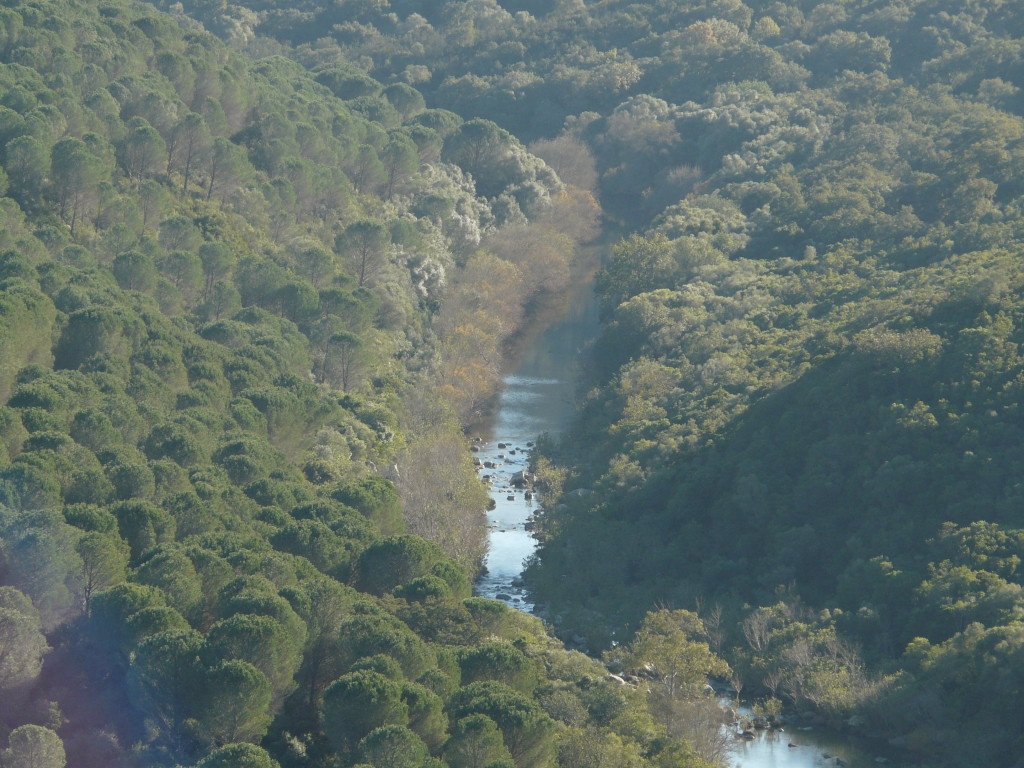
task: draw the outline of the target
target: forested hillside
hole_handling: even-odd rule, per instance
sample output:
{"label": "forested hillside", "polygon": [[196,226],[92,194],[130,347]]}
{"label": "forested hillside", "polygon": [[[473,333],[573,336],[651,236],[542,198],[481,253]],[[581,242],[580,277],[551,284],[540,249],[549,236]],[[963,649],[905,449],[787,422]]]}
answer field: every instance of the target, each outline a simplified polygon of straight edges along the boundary
{"label": "forested hillside", "polygon": [[434,105],[493,120],[522,138],[566,178],[597,191],[607,216],[637,235],[620,243],[597,285],[607,326],[590,359],[591,387],[572,435],[544,445],[536,464],[548,487],[543,546],[527,577],[567,638],[583,633],[592,649],[629,637],[652,606],[701,608],[706,639],[727,657],[745,694],[846,722],[849,718],[941,765],[1011,765],[1021,758],[1019,710],[1022,510],[1019,483],[1022,193],[1024,106],[1020,13],[1015,3],[867,2],[717,2],[705,3],[396,3],[391,6],[253,3],[253,29],[291,47],[295,59],[317,72],[339,59],[359,62],[380,79],[415,84]]}
{"label": "forested hillside", "polygon": [[[707,676],[728,680],[764,715],[795,712],[891,741],[927,765],[1013,766],[1023,759],[1021,679],[1024,674],[1024,494],[1020,491],[1024,322],[1024,28],[1018,3],[921,0],[647,2],[512,0],[166,2],[11,0],[0,11],[0,759],[5,767],[119,766],[461,768],[698,767],[721,762],[727,748]],[[525,577],[559,636],[598,652],[622,677],[551,638],[539,620],[469,595],[486,547],[485,504],[463,431],[484,415],[499,385],[502,355],[540,295],[562,292],[601,218],[625,234],[595,281],[605,330],[587,355],[577,420],[565,437],[541,439],[532,458],[546,508],[535,524],[543,544]]]}
{"label": "forested hillside", "polygon": [[274,766],[544,766],[575,749],[606,750],[632,765],[699,765],[686,746],[652,719],[640,694],[607,680],[605,667],[549,639],[539,621],[470,594],[484,550],[486,493],[475,474],[462,430],[495,391],[502,344],[519,326],[531,297],[566,285],[576,246],[594,234],[597,204],[499,128],[426,107],[412,89],[391,89],[384,116],[343,103],[297,63],[280,56],[252,57],[149,6],[129,2],[32,2],[0,8],[0,210],[0,673],[0,762],[12,768],[198,765],[255,768]]}
{"label": "forested hillside", "polygon": [[1020,417],[1022,281],[1020,31],[1012,4],[715,4],[613,11],[608,3],[586,8],[597,29],[605,19],[643,73],[613,110],[567,120],[565,134],[587,143],[598,159],[603,204],[638,230],[616,248],[597,284],[607,325],[592,355],[592,384],[574,432],[537,462],[558,502],[543,518],[545,543],[527,575],[539,596],[594,648],[628,636],[652,606],[701,608],[709,641],[729,659],[746,696],[819,712],[835,723],[855,722],[939,765],[1011,765],[1020,759],[1021,573]]}

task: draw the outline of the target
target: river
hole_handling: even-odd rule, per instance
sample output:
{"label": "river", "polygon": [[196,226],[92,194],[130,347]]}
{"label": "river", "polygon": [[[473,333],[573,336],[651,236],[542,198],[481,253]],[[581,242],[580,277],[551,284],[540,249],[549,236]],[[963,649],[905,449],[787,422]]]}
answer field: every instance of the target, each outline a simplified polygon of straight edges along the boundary
{"label": "river", "polygon": [[[828,766],[854,768],[878,768],[883,765],[895,767],[903,765],[900,753],[883,742],[809,726],[788,726],[781,731],[769,730],[756,732],[756,737],[749,741],[737,739],[728,763],[734,768],[821,768]],[[740,706],[740,714],[750,716],[749,708]]]}
{"label": "river", "polygon": [[[491,419],[473,431],[472,436],[479,439],[474,457],[493,466],[481,467],[480,475],[490,477],[495,508],[488,513],[490,547],[485,563],[487,570],[474,586],[477,594],[501,600],[517,610],[530,611],[534,608],[519,579],[525,559],[533,554],[538,544],[528,529],[529,518],[538,510],[538,498],[526,499],[526,491],[510,487],[511,475],[528,468],[528,451],[541,432],[557,433],[566,428],[573,415],[579,363],[587,345],[600,331],[597,303],[587,275],[575,281],[567,296],[539,310],[528,333],[521,339],[506,367],[503,390]],[[819,768],[845,765],[849,768],[878,768],[877,757],[899,766],[891,752],[868,741],[818,728],[787,727],[784,731],[762,731],[752,741],[735,740],[735,748],[728,761],[731,768]]]}
{"label": "river", "polygon": [[578,365],[586,346],[600,331],[597,304],[588,274],[584,273],[563,296],[538,310],[528,332],[521,338],[507,364],[499,401],[492,419],[473,433],[482,440],[475,455],[483,463],[493,463],[495,468],[483,467],[479,474],[491,477],[491,495],[496,507],[488,513],[490,547],[485,563],[487,571],[476,583],[477,594],[502,600],[514,608],[530,611],[533,607],[516,581],[522,572],[524,560],[535,552],[537,542],[527,528],[529,518],[537,510],[537,499],[527,499],[525,491],[508,487],[512,474],[527,468],[529,448],[542,432],[558,433],[566,427],[573,414]]}

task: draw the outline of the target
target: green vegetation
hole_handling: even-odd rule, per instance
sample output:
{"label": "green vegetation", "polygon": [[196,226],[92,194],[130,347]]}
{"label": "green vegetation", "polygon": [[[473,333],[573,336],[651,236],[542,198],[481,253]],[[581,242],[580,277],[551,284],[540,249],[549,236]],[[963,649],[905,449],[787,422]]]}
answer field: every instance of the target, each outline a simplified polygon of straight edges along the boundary
{"label": "green vegetation", "polygon": [[2,752],[4,765],[9,765],[13,768],[63,768],[66,763],[66,755],[59,736],[49,728],[33,725],[23,725],[11,732],[9,738],[9,747]]}
{"label": "green vegetation", "polygon": [[367,765],[442,768],[445,764],[537,768],[552,765],[562,739],[591,730],[626,746],[630,765],[704,766],[596,661],[565,650],[536,619],[470,595],[485,547],[485,491],[476,477],[462,430],[496,391],[502,345],[517,331],[534,296],[565,287],[577,245],[594,236],[598,205],[495,125],[426,109],[422,95],[404,84],[381,85],[356,70],[311,73],[285,56],[244,54],[189,22],[138,3],[9,3],[0,48],[0,214],[0,735],[0,763],[17,768],[184,766],[247,768]]}
{"label": "green vegetation", "polygon": [[[245,3],[11,0],[0,13],[0,715],[4,765],[161,766],[699,766],[722,761],[721,712],[704,690],[709,676],[731,681],[766,716],[795,711],[893,739],[934,765],[1013,765],[1024,756],[1019,736],[1024,531],[1019,490],[1024,136],[1022,25],[1013,3],[815,2],[548,3],[541,0],[363,3],[257,0]],[[578,419],[563,440],[541,439],[533,460],[547,507],[537,526],[544,543],[526,578],[561,636],[599,652],[620,676],[549,638],[539,621],[470,595],[486,547],[485,504],[462,429],[479,419],[498,388],[503,347],[522,327],[533,299],[567,287],[579,246],[595,239],[601,213],[625,234],[595,281],[605,330],[590,352]]]}
{"label": "green vegetation", "polygon": [[[728,660],[744,694],[770,708],[785,705],[895,739],[937,765],[1013,765],[1019,758],[1016,636],[1022,619],[1018,439],[1022,279],[1020,50],[1023,31],[999,3],[968,9],[927,2],[908,7],[882,3],[700,3],[627,5],[601,2],[578,7],[524,8],[537,17],[494,15],[489,31],[490,47],[462,29],[469,48],[519,62],[489,80],[442,65],[443,83],[427,61],[439,102],[457,110],[470,93],[501,125],[546,138],[535,145],[559,172],[572,147],[590,147],[604,208],[636,232],[618,245],[596,283],[604,321],[577,423],[564,440],[543,442],[534,465],[548,489],[542,548],[527,577],[566,639],[582,633],[593,650],[630,638],[653,607],[699,608],[706,640]],[[634,67],[620,90],[577,87],[578,101],[549,98],[532,112],[506,106],[533,89],[551,95],[562,58],[543,46],[559,34],[604,57],[608,67]],[[393,38],[343,42],[373,57]],[[441,36],[453,45],[457,26],[450,21]],[[515,77],[523,90],[498,88]]]}

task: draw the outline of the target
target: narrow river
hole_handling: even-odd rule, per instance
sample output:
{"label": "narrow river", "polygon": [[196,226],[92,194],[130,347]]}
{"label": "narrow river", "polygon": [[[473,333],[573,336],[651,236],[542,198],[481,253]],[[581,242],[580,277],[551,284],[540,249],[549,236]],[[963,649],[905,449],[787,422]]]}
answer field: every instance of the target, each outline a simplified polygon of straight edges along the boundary
{"label": "narrow river", "polygon": [[[566,427],[573,414],[579,362],[588,342],[600,333],[597,304],[590,280],[577,280],[562,303],[541,309],[530,334],[519,343],[516,357],[509,361],[502,394],[492,419],[473,432],[472,437],[479,438],[474,455],[481,463],[479,475],[489,477],[495,508],[488,513],[490,549],[486,559],[487,572],[475,583],[476,594],[501,600],[513,608],[529,612],[533,607],[519,579],[525,559],[533,554],[538,544],[527,527],[531,516],[538,510],[539,500],[512,486],[513,475],[528,468],[530,448],[542,432],[558,433]],[[793,726],[781,731],[761,731],[749,742],[737,738],[728,764],[733,768],[822,768],[826,766],[862,768],[901,764],[890,751],[868,741],[816,728]]]}
{"label": "narrow river", "polygon": [[532,607],[518,582],[524,560],[535,551],[537,543],[526,526],[531,515],[537,510],[538,499],[528,499],[525,491],[511,487],[512,475],[527,468],[529,450],[541,432],[557,433],[566,427],[572,415],[579,360],[586,346],[600,331],[597,304],[590,280],[583,279],[575,282],[565,297],[555,305],[542,308],[530,334],[519,343],[516,356],[510,360],[498,406],[493,419],[474,434],[482,440],[475,455],[481,463],[480,474],[491,478],[491,496],[497,506],[488,513],[490,547],[485,563],[488,572],[475,584],[478,594],[499,599],[520,610],[530,611]]}

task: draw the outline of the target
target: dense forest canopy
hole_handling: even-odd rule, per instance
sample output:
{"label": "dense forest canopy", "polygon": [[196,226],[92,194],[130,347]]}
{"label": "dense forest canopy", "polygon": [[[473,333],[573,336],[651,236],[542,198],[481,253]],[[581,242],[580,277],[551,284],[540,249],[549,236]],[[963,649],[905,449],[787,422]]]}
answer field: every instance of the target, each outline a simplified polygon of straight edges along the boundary
{"label": "dense forest canopy", "polygon": [[[0,10],[0,193],[0,736],[0,762],[14,768],[154,766],[542,766],[589,733],[631,765],[702,765],[690,748],[651,717],[641,693],[606,679],[606,668],[550,638],[538,620],[470,594],[485,548],[486,491],[476,476],[462,431],[496,390],[502,345],[518,328],[533,297],[565,287],[578,245],[594,236],[599,208],[589,191],[566,182],[495,123],[430,109],[411,87],[348,104],[301,64],[282,55],[249,56],[194,25],[134,2],[11,2]],[[353,68],[375,94],[385,88]]]}
{"label": "dense forest canopy", "polygon": [[[721,709],[704,688],[710,676],[731,683],[768,719],[785,710],[887,738],[927,765],[1013,765],[1020,760],[1024,528],[1020,482],[1024,204],[1024,29],[1017,4],[1006,2],[656,2],[509,0],[167,2],[10,0],[0,10],[0,760],[6,767],[119,766],[461,768],[704,768],[726,758]],[[502,355],[540,296],[564,291],[601,218],[622,238],[595,279],[604,331],[587,355],[577,419],[565,437],[541,439],[532,459],[544,496],[540,548],[525,577],[558,636],[605,659],[566,649],[539,620],[470,594],[486,548],[485,494],[463,436],[498,391]]]}

